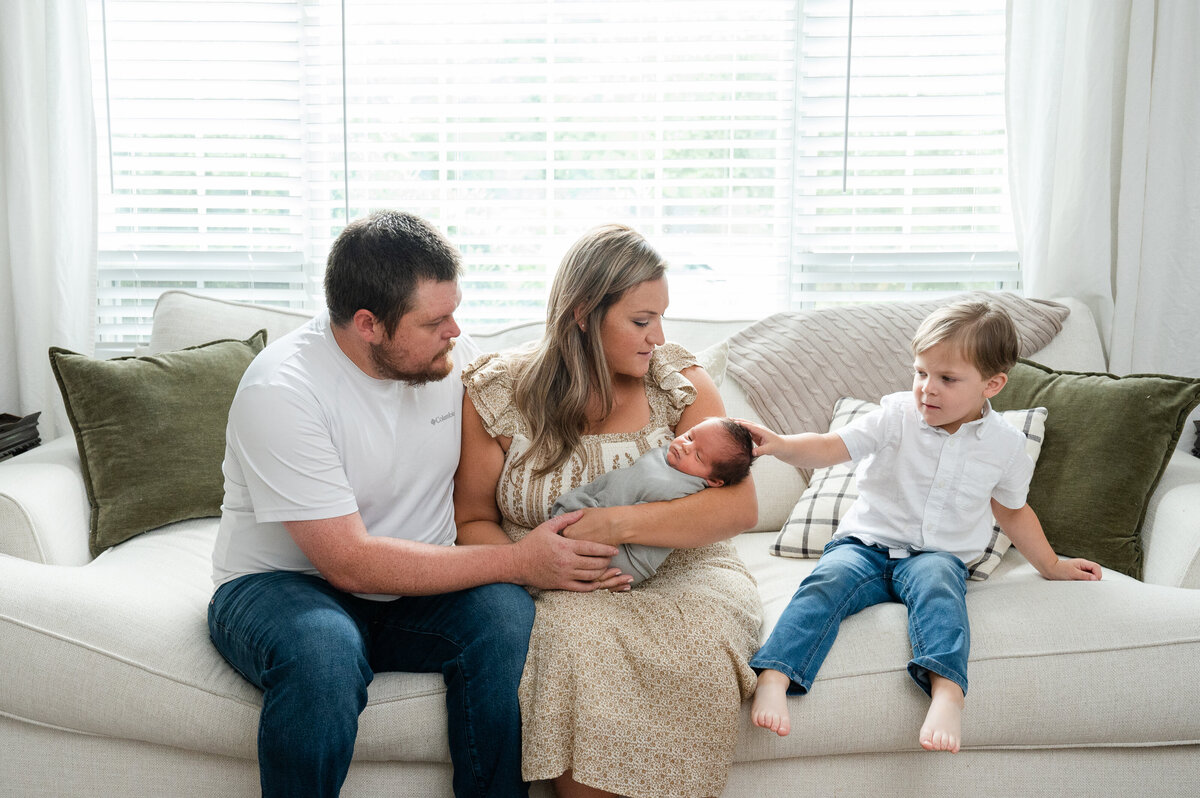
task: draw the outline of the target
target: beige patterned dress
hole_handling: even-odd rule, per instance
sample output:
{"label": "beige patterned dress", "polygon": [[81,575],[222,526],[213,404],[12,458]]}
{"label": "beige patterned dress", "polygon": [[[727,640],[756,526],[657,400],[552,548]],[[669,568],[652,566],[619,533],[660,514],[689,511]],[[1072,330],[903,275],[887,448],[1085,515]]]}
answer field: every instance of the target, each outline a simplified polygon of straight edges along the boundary
{"label": "beige patterned dress", "polygon": [[[555,778],[570,769],[578,782],[631,797],[718,796],[724,788],[737,737],[740,702],[752,693],[756,676],[746,663],[757,647],[762,610],[756,584],[728,541],[694,549],[675,550],[652,577],[626,593],[543,591],[536,598],[537,611],[519,697],[523,716],[523,775],[529,781]],[[466,369],[462,378],[489,434],[513,439],[496,492],[504,529],[514,541],[548,518],[548,510],[561,494],[608,471],[631,464],[642,453],[668,442],[684,408],[696,399],[695,388],[679,371],[697,363],[691,353],[670,343],[656,350],[645,383],[651,410],[651,421],[638,432],[586,435],[579,450],[557,472],[535,479],[530,468],[512,469],[513,459],[529,445],[526,425],[515,410],[510,365],[503,356],[485,355]]]}

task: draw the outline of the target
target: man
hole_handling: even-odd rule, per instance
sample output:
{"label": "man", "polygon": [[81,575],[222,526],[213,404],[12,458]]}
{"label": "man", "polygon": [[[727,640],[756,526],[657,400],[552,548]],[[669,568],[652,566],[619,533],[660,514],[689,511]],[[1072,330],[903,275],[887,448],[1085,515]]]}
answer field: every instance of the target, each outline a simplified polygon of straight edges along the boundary
{"label": "man", "polygon": [[[580,513],[555,518],[513,545],[456,547],[451,489],[460,446],[461,366],[450,356],[460,332],[453,315],[459,303],[460,254],[433,226],[409,213],[381,212],[348,225],[331,248],[325,279],[327,312],[263,350],[242,377],[228,421],[223,514],[213,557],[216,589],[209,610],[210,637],[220,652],[241,674],[264,691],[258,741],[261,784],[264,796],[336,795],[346,777],[369,684],[377,671],[436,672],[444,675],[456,796],[526,795],[520,776],[520,719],[516,694],[533,619],[533,602],[522,586],[584,590],[607,587],[612,546],[569,540],[557,533]],[[468,360],[477,353],[468,339],[461,339]]]}

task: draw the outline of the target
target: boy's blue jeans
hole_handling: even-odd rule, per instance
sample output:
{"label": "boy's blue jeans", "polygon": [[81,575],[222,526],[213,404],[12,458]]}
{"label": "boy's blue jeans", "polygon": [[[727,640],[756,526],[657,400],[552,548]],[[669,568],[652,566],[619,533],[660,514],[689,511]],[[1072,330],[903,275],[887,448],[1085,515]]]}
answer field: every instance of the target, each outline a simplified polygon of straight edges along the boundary
{"label": "boy's blue jeans", "polygon": [[757,670],[774,669],[788,676],[792,681],[788,694],[806,694],[836,638],[841,620],[872,605],[888,602],[904,603],[908,609],[909,633],[914,656],[907,666],[909,674],[926,693],[930,694],[930,671],[951,680],[967,691],[967,665],[970,643],[969,625],[965,602],[967,568],[957,557],[943,552],[924,552],[900,559],[890,559],[885,547],[867,545],[853,538],[842,538],[828,543],[815,569],[800,585],[768,639],[748,664]]}
{"label": "boy's blue jeans", "polygon": [[494,584],[448,594],[376,602],[339,591],[320,578],[299,573],[271,572],[243,576],[218,588],[209,606],[209,630],[216,648],[247,679],[264,691],[258,738],[260,777],[263,796],[336,796],[348,772],[368,687],[376,671],[441,673],[447,686],[448,730],[455,796],[526,796],[529,788],[521,779],[521,729],[517,691],[524,666],[534,614],[533,600],[523,588],[509,584]]}

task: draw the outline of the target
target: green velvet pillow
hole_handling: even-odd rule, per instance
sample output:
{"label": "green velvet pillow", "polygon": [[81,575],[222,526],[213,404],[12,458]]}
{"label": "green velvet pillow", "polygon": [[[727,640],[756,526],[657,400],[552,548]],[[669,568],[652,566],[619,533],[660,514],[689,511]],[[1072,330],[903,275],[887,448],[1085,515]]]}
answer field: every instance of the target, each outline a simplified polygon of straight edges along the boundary
{"label": "green velvet pillow", "polygon": [[53,346],[48,353],[76,439],[91,510],[89,544],[92,556],[141,533],[181,519],[219,515],[223,496],[222,465],[228,412],[243,372],[266,343],[265,329],[244,341],[224,340],[156,355],[99,360]]}
{"label": "green velvet pillow", "polygon": [[1010,371],[1008,383],[991,402],[997,411],[1042,405],[1048,409],[1045,437],[1029,491],[1029,504],[1038,514],[1050,544],[1059,555],[1089,558],[1106,567],[1141,579],[1143,560],[1140,532],[1150,498],[1171,457],[1189,413],[1200,401],[1200,379],[1138,374],[1119,377],[1110,374],[1057,371],[1023,359]]}

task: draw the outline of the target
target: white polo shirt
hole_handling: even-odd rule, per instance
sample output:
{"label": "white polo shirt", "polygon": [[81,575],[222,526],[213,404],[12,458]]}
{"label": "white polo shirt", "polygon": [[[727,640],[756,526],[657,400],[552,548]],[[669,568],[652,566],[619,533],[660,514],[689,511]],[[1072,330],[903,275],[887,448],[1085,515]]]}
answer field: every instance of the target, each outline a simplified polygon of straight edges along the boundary
{"label": "white polo shirt", "polygon": [[225,490],[221,522],[213,556],[213,579],[217,586],[246,574],[278,570],[320,574],[285,530],[282,522],[331,518],[359,512],[369,534],[450,546],[456,538],[452,499],[453,477],[458,463],[461,437],[462,365],[478,356],[478,349],[466,336],[459,338],[453,355],[455,365],[449,377],[417,387],[399,381],[375,379],[362,372],[336,344],[326,311],[269,346],[254,359],[242,378],[230,410],[224,464]]}
{"label": "white polo shirt", "polygon": [[852,537],[889,548],[894,558],[920,551],[932,550],[950,552],[967,564],[979,558],[990,544],[993,521],[990,498],[1014,510],[1024,505],[1035,464],[1026,452],[1025,434],[1003,420],[986,402],[982,419],[964,424],[952,435],[923,421],[910,390],[882,397],[881,408],[837,430],[858,467],[856,473],[859,496],[838,526],[834,538]]}

